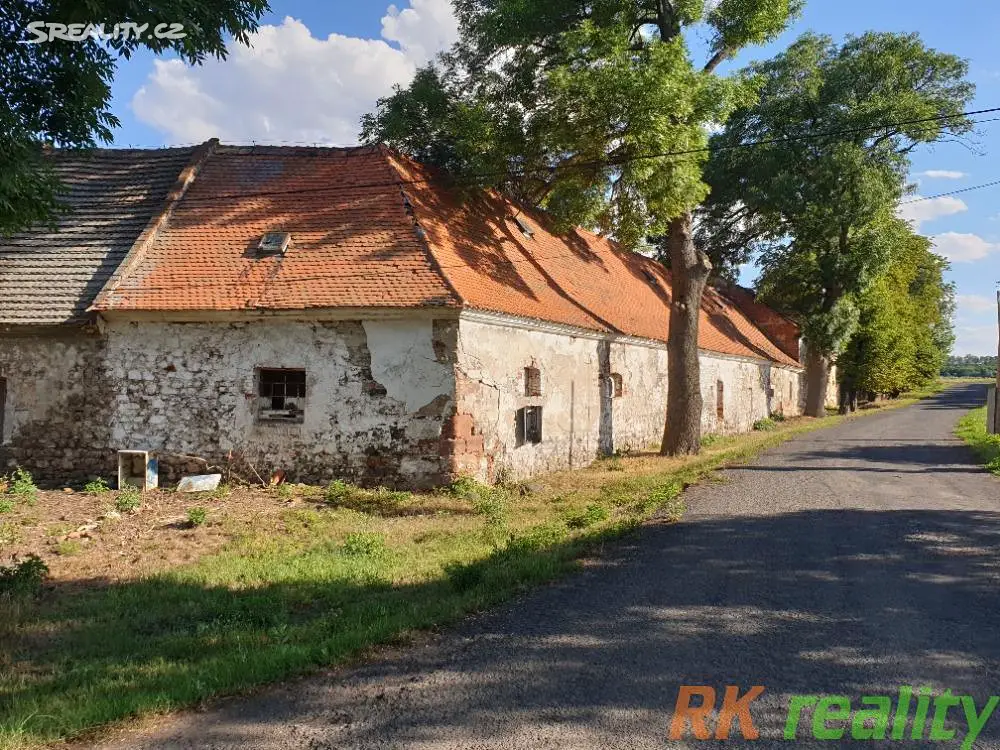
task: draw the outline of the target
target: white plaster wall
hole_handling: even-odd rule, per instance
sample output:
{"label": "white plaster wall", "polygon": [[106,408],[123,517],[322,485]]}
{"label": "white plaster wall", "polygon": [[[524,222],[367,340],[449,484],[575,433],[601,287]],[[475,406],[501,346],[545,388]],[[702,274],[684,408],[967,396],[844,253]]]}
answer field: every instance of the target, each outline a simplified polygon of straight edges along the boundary
{"label": "white plaster wall", "polygon": [[[441,423],[451,408],[454,392],[453,367],[448,352],[455,325],[424,320],[392,321],[291,322],[274,320],[216,324],[115,322],[108,325],[107,369],[117,395],[110,426],[112,442],[119,447],[155,450],[163,461],[184,454],[222,459],[231,451],[247,458],[262,475],[278,467],[303,480],[323,481],[337,477],[374,484],[427,483],[439,480]],[[270,423],[258,420],[257,371],[261,368],[305,369],[307,373],[303,423]]]}
{"label": "white plaster wall", "polygon": [[[667,351],[661,344],[597,340],[592,337],[464,319],[460,322],[457,358],[458,381],[456,403],[458,413],[471,415],[486,447],[477,471],[481,479],[493,478],[502,466],[521,478],[549,471],[587,466],[604,450],[647,450],[659,447],[666,414],[667,378]],[[700,356],[704,405],[702,427],[705,434],[750,431],[754,423],[780,410],[786,417],[801,414],[800,371],[758,361],[705,353]],[[516,446],[515,415],[519,408],[531,405],[543,405],[543,443]],[[611,437],[601,425],[602,372],[621,373],[624,394],[611,402]],[[539,399],[524,397],[523,371],[529,365],[541,369],[543,396]],[[717,419],[716,382],[724,381],[724,419]]]}

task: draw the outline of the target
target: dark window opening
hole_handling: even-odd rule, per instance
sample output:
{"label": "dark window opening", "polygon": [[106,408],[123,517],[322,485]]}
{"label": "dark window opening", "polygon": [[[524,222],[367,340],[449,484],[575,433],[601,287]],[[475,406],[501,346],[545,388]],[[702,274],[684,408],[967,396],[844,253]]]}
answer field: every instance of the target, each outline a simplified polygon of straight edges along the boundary
{"label": "dark window opening", "polygon": [[524,368],[525,394],[526,397],[539,397],[542,395],[541,372],[537,367],[531,366]]}
{"label": "dark window opening", "polygon": [[527,443],[538,444],[542,442],[542,407],[538,406],[519,408],[516,417],[516,444],[520,446]]}
{"label": "dark window opening", "polygon": [[608,383],[609,393],[612,398],[621,398],[623,395],[623,379],[621,374],[616,373],[612,373],[609,377]]}
{"label": "dark window opening", "polygon": [[303,418],[306,392],[306,375],[304,370],[294,369],[259,369],[258,386],[260,418],[269,421],[292,421],[301,422]]}
{"label": "dark window opening", "polygon": [[278,255],[284,255],[290,245],[291,239],[290,233],[284,232],[266,232],[258,243],[257,252],[258,257],[266,257]]}
{"label": "dark window opening", "polygon": [[716,386],[716,404],[717,418],[721,421],[725,419],[724,394],[724,385],[723,381],[719,380]]}

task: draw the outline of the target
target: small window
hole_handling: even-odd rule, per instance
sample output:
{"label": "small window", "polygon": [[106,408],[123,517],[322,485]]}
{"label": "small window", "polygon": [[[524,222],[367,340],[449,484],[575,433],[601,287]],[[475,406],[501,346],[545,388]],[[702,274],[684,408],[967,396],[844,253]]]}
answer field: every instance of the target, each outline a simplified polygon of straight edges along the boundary
{"label": "small window", "polygon": [[520,216],[516,216],[512,218],[518,226],[522,234],[528,239],[534,239],[534,231],[525,219]]}
{"label": "small window", "polygon": [[538,406],[519,408],[516,417],[516,446],[527,444],[538,444],[542,442],[542,407]]}
{"label": "small window", "polygon": [[718,420],[723,421],[725,418],[724,393],[724,382],[718,379],[716,387],[716,408]]}
{"label": "small window", "polygon": [[615,373],[611,373],[608,379],[608,387],[609,395],[613,398],[621,398],[623,394],[623,379],[621,374]]}
{"label": "small window", "polygon": [[532,366],[524,368],[525,397],[540,397],[542,393],[541,372],[539,368]]}
{"label": "small window", "polygon": [[306,391],[306,377],[305,370],[297,369],[260,369],[258,378],[259,418],[263,421],[303,422]]}
{"label": "small window", "polygon": [[290,233],[284,232],[269,232],[264,234],[258,245],[258,257],[265,257],[277,255],[284,255],[290,245],[291,237]]}

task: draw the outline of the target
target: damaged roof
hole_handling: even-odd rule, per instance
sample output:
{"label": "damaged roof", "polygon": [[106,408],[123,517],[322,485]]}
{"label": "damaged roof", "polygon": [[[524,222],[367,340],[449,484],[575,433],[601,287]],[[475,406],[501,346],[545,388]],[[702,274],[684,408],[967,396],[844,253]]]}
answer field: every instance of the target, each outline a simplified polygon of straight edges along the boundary
{"label": "damaged roof", "polygon": [[[124,200],[122,189],[91,196],[87,210],[102,210],[107,223],[93,226],[96,239],[108,228],[105,244],[115,246],[103,255],[101,277],[78,291],[73,307],[76,317],[89,303],[93,312],[301,311],[344,308],[448,308],[500,313],[591,330],[665,341],[670,327],[670,275],[661,265],[585,230],[557,234],[542,211],[525,210],[491,190],[462,201],[435,173],[382,147],[330,148],[219,145],[212,140],[195,150],[101,151],[93,158],[121,165],[132,162],[135,175],[156,164],[156,176],[131,185],[136,206]],[[702,349],[798,366],[796,360],[777,346],[731,301],[711,288],[704,297],[699,344]],[[18,255],[17,278],[56,276],[66,263],[58,251],[71,218],[49,237],[47,255]],[[130,235],[107,217],[127,216]],[[41,308],[46,285],[36,285],[35,305]],[[0,291],[7,282],[8,266],[0,266]],[[0,264],[11,249],[1,245]],[[283,241],[268,245],[266,235]]]}
{"label": "damaged roof", "polygon": [[196,150],[192,148],[148,150],[55,151],[48,157],[67,190],[63,200],[72,211],[60,217],[53,227],[41,227],[0,239],[0,325],[48,325],[86,322],[89,307],[148,225],[161,213],[168,194]]}

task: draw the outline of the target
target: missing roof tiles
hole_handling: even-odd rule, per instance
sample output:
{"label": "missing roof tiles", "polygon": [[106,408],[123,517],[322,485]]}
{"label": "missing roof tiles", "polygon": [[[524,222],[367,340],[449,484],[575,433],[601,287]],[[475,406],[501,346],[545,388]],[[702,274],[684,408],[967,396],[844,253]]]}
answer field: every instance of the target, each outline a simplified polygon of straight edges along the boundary
{"label": "missing roof tiles", "polygon": [[521,232],[526,238],[531,239],[534,237],[534,231],[527,222],[527,221],[520,216],[514,216],[513,219],[518,226]]}

